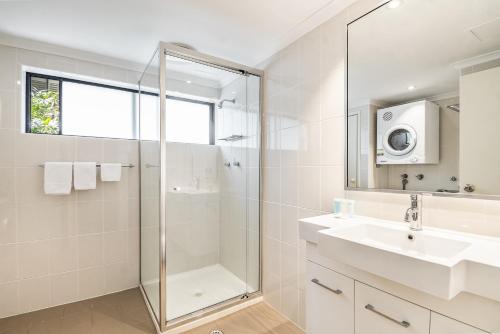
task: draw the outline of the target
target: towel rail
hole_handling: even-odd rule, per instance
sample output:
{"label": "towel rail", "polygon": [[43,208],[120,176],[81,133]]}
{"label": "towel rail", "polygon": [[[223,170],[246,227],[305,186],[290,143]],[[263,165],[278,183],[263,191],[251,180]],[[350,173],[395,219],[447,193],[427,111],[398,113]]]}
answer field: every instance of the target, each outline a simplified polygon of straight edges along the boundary
{"label": "towel rail", "polygon": [[[134,168],[135,166],[134,164],[126,163],[121,165],[122,168]],[[44,164],[39,164],[38,167],[44,167]],[[96,164],[96,167],[101,167],[101,164]]]}

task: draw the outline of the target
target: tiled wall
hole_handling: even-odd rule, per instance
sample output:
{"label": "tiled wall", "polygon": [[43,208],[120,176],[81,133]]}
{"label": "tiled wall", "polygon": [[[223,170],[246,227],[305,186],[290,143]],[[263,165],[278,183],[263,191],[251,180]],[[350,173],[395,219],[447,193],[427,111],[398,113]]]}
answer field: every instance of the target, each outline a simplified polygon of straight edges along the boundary
{"label": "tiled wall", "polygon": [[[304,309],[304,299],[305,243],[298,238],[297,218],[321,214],[330,211],[333,197],[348,197],[356,200],[356,211],[360,214],[400,221],[409,201],[407,195],[361,192],[344,192],[344,117],[346,24],[379,5],[381,1],[371,0],[361,0],[340,14],[309,33],[275,55],[261,65],[266,71],[264,99],[265,107],[265,137],[263,207],[264,245],[264,297],[267,302],[303,328],[305,324]],[[496,236],[500,236],[500,202],[464,199],[424,198],[424,225]]]}
{"label": "tiled wall", "polygon": [[120,183],[97,183],[97,190],[74,192],[68,196],[46,196],[43,192],[43,169],[37,166],[45,161],[69,161],[128,162],[138,166],[138,146],[136,141],[62,136],[33,135],[21,133],[21,78],[21,66],[25,65],[91,76],[123,82],[135,83],[137,74],[127,70],[4,46],[0,46],[0,311],[0,317],[21,313],[113,292],[138,285],[139,249],[138,168],[124,169]]}
{"label": "tiled wall", "polygon": [[[192,270],[219,263],[220,245],[219,241],[220,219],[220,202],[219,188],[220,178],[218,174],[220,164],[220,152],[219,147],[212,145],[177,143],[167,143],[167,209],[166,226],[167,248],[167,275]],[[177,191],[173,188],[181,188]]]}

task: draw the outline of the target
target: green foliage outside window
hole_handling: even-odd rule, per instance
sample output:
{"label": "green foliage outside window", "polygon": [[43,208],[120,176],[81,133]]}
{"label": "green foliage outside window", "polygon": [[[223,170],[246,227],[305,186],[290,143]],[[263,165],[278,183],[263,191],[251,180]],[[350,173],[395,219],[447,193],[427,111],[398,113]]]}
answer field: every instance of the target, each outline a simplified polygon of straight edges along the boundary
{"label": "green foliage outside window", "polygon": [[31,104],[31,133],[50,134],[59,134],[60,113],[59,98],[59,93],[54,91],[44,90],[39,91],[32,91]]}

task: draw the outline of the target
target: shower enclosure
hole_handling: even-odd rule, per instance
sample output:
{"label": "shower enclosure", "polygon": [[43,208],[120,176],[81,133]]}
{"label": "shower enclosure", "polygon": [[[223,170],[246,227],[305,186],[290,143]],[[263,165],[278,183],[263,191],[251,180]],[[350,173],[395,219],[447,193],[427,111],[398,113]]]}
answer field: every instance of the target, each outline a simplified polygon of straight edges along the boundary
{"label": "shower enclosure", "polygon": [[139,81],[140,128],[141,220],[141,288],[161,330],[166,330],[228,307],[233,306],[260,295],[261,285],[260,183],[261,125],[261,71],[202,54],[184,47],[161,42]]}

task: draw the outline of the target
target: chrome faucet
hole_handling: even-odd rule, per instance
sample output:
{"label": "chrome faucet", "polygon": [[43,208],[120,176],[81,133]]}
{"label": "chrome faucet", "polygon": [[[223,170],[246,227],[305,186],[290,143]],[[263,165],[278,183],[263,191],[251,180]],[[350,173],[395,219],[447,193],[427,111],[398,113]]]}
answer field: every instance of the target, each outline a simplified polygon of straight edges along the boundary
{"label": "chrome faucet", "polygon": [[411,200],[411,205],[406,211],[404,218],[405,222],[410,223],[410,230],[418,231],[422,230],[422,213],[421,215],[422,201],[421,196],[417,194],[413,194],[409,196]]}

